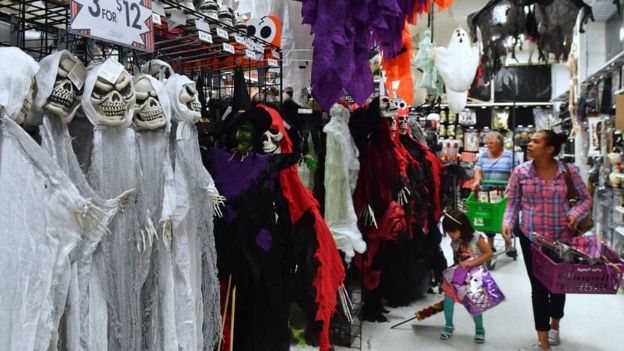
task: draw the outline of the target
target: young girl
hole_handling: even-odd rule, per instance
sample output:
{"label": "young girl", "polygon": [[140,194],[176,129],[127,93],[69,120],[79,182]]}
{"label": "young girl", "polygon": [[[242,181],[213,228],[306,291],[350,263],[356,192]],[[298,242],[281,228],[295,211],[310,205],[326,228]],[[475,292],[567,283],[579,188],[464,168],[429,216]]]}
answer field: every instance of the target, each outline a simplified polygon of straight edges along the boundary
{"label": "young girl", "polygon": [[[464,268],[473,267],[482,265],[490,259],[493,255],[492,250],[487,241],[482,233],[474,231],[466,214],[458,210],[453,209],[446,212],[442,222],[443,230],[452,238],[451,245],[453,252],[454,265],[458,264]],[[452,335],[454,330],[453,321],[453,316],[455,300],[447,294],[444,300],[444,312],[446,325],[439,337],[443,340],[448,340]],[[473,316],[476,329],[474,339],[475,343],[485,343],[485,331],[483,325],[483,319],[481,314]]]}

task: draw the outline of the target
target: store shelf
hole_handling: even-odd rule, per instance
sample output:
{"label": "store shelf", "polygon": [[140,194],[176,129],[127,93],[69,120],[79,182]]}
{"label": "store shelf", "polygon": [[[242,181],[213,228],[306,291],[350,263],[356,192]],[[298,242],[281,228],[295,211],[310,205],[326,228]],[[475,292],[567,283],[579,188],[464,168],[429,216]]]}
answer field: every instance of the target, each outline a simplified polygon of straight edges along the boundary
{"label": "store shelf", "polygon": [[[624,62],[624,50],[614,57],[607,62],[600,68],[595,72],[587,77],[585,80],[580,83],[580,86],[583,87],[588,84],[592,83],[596,83],[614,70],[618,69]],[[550,101],[554,102],[560,102],[567,101],[569,96],[569,90],[567,90],[557,97]]]}

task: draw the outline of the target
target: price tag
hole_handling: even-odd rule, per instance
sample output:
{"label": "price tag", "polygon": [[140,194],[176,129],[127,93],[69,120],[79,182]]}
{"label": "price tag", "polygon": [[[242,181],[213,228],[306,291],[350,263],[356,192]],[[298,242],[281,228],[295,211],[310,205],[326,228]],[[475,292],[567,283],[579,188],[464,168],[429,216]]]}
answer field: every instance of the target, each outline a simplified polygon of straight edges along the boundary
{"label": "price tag", "polygon": [[174,28],[184,24],[186,24],[187,18],[185,14],[182,11],[178,10],[174,10],[171,15],[169,19],[168,24],[169,28]]}
{"label": "price tag", "polygon": [[278,51],[276,49],[272,49],[271,54],[272,52],[273,57],[277,59],[278,58],[280,57]]}
{"label": "price tag", "polygon": [[71,71],[69,73],[67,77],[78,89],[82,89],[82,87],[85,81],[87,74],[87,72],[83,64],[79,62],[79,63],[75,64]]}
{"label": "price tag", "polygon": [[254,43],[254,51],[260,52],[264,52],[264,47],[263,45],[258,43]]}
{"label": "price tag", "polygon": [[208,33],[210,32],[210,27],[207,21],[200,19],[196,19],[195,21],[195,25],[198,31],[202,31]]}
{"label": "price tag", "polygon": [[253,45],[254,43],[252,39],[250,38],[246,38],[245,40],[245,44],[246,48],[254,50],[252,49],[254,48]]}
{"label": "price tag", "polygon": [[98,71],[98,75],[112,84],[115,84],[120,74],[123,72],[124,68],[121,64],[114,59],[109,57],[102,65]]}
{"label": "price tag", "polygon": [[213,39],[211,34],[202,31],[198,31],[198,36],[199,40],[207,43],[211,44],[213,43]]}
{"label": "price tag", "polygon": [[157,14],[161,16],[166,16],[165,10],[163,5],[160,2],[156,1],[152,1],[152,12]]}
{"label": "price tag", "polygon": [[156,13],[152,13],[152,20],[154,25],[160,25],[162,24],[161,17],[160,15]]}
{"label": "price tag", "polygon": [[247,49],[245,51],[245,56],[253,60],[256,60],[256,54],[253,50]]}
{"label": "price tag", "polygon": [[126,46],[145,51],[153,51],[154,47],[153,30],[152,2],[148,0],[71,0],[70,7],[71,17],[70,32],[80,35]]}
{"label": "price tag", "polygon": [[228,43],[223,43],[223,50],[230,53],[234,54],[235,53],[235,49],[234,46]]}
{"label": "price tag", "polygon": [[277,60],[273,59],[268,59],[267,61],[269,66],[275,67],[279,67],[279,64]]}
{"label": "price tag", "polygon": [[217,36],[224,39],[229,39],[229,35],[227,31],[222,28],[218,27],[216,29]]}
{"label": "price tag", "polygon": [[312,114],[313,112],[314,111],[310,108],[299,108],[298,110],[298,114]]}
{"label": "price tag", "polygon": [[234,35],[235,42],[239,44],[244,45],[246,46],[246,42],[244,38],[238,35]]}

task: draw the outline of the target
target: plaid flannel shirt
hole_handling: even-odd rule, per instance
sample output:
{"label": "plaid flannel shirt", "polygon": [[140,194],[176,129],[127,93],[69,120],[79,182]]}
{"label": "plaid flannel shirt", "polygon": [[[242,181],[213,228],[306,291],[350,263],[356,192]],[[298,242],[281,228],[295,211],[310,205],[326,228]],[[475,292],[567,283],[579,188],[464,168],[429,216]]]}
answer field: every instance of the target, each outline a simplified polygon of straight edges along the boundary
{"label": "plaid flannel shirt", "polygon": [[569,207],[567,199],[567,190],[565,178],[565,168],[561,162],[558,163],[558,169],[556,175],[551,179],[541,179],[534,170],[533,161],[528,161],[516,167],[510,179],[508,187],[508,201],[504,217],[504,224],[513,227],[518,219],[519,212],[522,211],[522,219],[520,223],[521,230],[527,235],[533,232],[558,240],[568,240],[575,234],[567,226],[569,215],[574,215],[579,221],[588,215],[592,202],[588,189],[580,176],[575,166],[569,165],[572,179],[579,199],[573,208]]}

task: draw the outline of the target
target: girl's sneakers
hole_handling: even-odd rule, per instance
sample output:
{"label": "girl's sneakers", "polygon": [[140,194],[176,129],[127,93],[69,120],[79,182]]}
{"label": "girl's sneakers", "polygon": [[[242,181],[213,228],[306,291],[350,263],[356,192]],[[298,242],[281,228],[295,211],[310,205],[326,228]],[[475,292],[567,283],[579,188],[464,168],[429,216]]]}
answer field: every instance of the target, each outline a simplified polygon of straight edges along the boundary
{"label": "girl's sneakers", "polygon": [[553,351],[551,347],[550,347],[546,349],[542,348],[539,344],[533,344],[533,345],[523,348],[522,348],[518,351]]}
{"label": "girl's sneakers", "polygon": [[478,344],[482,344],[485,343],[485,330],[483,329],[476,329],[476,332],[474,338],[474,342]]}
{"label": "girl's sneakers", "polygon": [[556,346],[561,344],[559,330],[551,329],[548,334],[549,344],[553,346]]}
{"label": "girl's sneakers", "polygon": [[445,326],[444,330],[441,332],[440,337],[441,340],[447,340],[451,338],[453,334],[454,328],[453,326]]}

